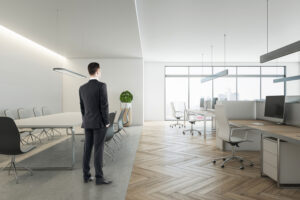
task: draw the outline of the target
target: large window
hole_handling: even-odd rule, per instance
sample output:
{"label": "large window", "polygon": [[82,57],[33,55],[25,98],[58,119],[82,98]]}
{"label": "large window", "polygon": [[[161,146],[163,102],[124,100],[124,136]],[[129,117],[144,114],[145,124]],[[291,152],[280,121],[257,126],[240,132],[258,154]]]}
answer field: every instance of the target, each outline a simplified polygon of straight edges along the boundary
{"label": "large window", "polygon": [[[192,66],[179,66],[181,67],[165,66],[165,119],[172,119],[172,112],[170,104],[172,102],[179,103],[181,106],[185,104],[187,108],[199,108],[200,104],[200,98],[211,99],[215,97],[221,100],[264,100],[266,96],[273,95],[281,95],[285,94],[284,88],[284,83],[273,83],[273,79],[284,77],[285,75],[285,66],[230,66],[222,67],[224,66],[212,67],[206,66],[202,67]],[[228,76],[221,77],[201,84],[201,79],[224,70],[228,68]]]}

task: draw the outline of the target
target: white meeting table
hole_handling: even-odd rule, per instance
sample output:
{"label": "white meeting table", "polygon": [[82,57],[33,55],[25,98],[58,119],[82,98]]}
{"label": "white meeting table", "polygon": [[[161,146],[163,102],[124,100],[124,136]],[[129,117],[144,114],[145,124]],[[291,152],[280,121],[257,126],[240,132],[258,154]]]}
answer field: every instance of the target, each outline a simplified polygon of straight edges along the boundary
{"label": "white meeting table", "polygon": [[52,167],[34,168],[32,169],[39,170],[52,170],[73,169],[75,162],[75,127],[81,124],[82,122],[82,117],[80,112],[66,112],[64,113],[60,113],[43,116],[16,120],[15,121],[16,124],[19,129],[25,128],[40,129],[54,129],[58,128],[67,130],[67,134],[69,129],[71,130],[72,150],[72,161],[70,166],[66,167]]}
{"label": "white meeting table", "polygon": [[[203,116],[204,120],[204,137],[206,137],[206,125],[207,117],[209,117],[214,118],[215,116],[215,110],[213,109],[190,109],[188,110],[187,111],[187,115],[199,115]],[[213,127],[213,119],[212,121],[212,129]]]}

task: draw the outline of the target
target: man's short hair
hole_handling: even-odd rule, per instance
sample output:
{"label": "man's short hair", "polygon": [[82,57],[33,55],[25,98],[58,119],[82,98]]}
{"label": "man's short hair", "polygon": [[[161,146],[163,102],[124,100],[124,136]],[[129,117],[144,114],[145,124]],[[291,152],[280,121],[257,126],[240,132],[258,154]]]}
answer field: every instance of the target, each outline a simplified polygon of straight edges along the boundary
{"label": "man's short hair", "polygon": [[100,67],[99,63],[95,62],[93,62],[89,64],[88,67],[88,71],[90,75],[94,75],[96,72]]}

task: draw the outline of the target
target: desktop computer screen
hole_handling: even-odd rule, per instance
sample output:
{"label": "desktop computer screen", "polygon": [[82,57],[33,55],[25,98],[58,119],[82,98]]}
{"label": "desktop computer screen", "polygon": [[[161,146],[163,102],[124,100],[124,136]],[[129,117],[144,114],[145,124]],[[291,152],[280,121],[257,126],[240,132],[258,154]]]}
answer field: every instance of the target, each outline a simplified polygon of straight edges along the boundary
{"label": "desktop computer screen", "polygon": [[218,98],[213,98],[212,105],[212,109],[215,109],[215,106],[218,100]]}
{"label": "desktop computer screen", "polygon": [[266,97],[265,106],[265,114],[264,112],[265,117],[279,118],[282,119],[284,118],[285,96],[268,96]]}

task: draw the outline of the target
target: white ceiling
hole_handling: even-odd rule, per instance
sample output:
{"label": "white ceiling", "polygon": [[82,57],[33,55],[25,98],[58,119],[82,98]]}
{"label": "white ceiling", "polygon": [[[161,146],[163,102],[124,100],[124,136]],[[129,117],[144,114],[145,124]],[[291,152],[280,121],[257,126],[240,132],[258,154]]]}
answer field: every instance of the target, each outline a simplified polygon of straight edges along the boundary
{"label": "white ceiling", "polygon": [[[204,53],[204,61],[211,62],[211,45],[213,45],[213,62],[224,62],[224,32],[227,36],[226,43],[226,58],[227,62],[258,62],[260,55],[266,53],[266,15],[267,5],[266,0],[137,0],[138,15],[144,59],[150,61],[164,61],[179,62],[201,61]],[[269,0],[269,51],[296,41],[300,40],[300,0]],[[298,55],[279,60],[282,61],[295,61],[299,59]]]}
{"label": "white ceiling", "polygon": [[[133,58],[142,57],[147,61],[192,62],[202,61],[201,54],[203,53],[205,62],[211,62],[211,44],[214,48],[213,62],[224,62],[224,32],[227,36],[226,43],[226,62],[258,62],[260,55],[266,53],[266,0],[136,0],[137,10],[135,4],[135,0],[0,0],[0,24],[36,42],[69,58],[101,58],[128,57]],[[300,0],[269,0],[269,51],[299,40],[300,34]],[[299,53],[295,56],[289,56],[278,61],[299,61]]]}
{"label": "white ceiling", "polygon": [[[80,58],[123,57],[142,57],[137,20],[135,3],[134,0],[0,0],[0,24],[40,44],[65,56],[71,58],[75,57]],[[58,10],[58,18],[57,15],[57,8]]]}

